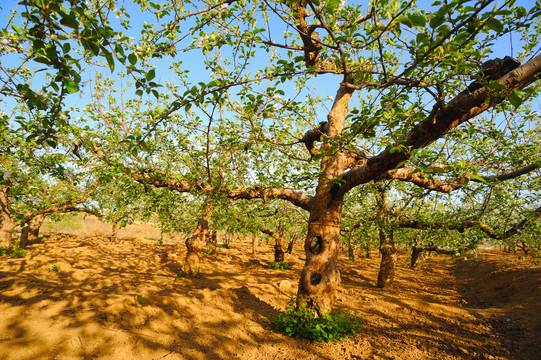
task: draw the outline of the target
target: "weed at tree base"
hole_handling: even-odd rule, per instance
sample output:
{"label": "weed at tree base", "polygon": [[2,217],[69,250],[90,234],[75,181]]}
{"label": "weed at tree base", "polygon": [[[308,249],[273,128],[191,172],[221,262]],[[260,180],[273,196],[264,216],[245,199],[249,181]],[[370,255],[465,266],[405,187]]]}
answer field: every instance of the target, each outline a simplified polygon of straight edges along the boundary
{"label": "weed at tree base", "polygon": [[351,312],[346,310],[336,310],[328,314],[317,317],[310,310],[303,306],[297,307],[295,299],[291,299],[284,311],[279,311],[275,314],[267,319],[271,328],[292,337],[305,339],[311,341],[323,342],[334,341],[342,341],[346,336],[353,337],[361,328],[362,320]]}
{"label": "weed at tree base", "polygon": [[144,296],[140,295],[135,295],[134,299],[137,303],[142,304],[144,303]]}

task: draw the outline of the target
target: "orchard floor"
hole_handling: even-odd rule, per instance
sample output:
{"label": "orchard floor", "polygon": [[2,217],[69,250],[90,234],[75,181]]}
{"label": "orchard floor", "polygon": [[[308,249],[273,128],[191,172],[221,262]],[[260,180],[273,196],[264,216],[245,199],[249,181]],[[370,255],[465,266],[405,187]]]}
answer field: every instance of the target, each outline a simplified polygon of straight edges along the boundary
{"label": "orchard floor", "polygon": [[[396,284],[391,290],[381,290],[374,286],[379,258],[349,261],[343,255],[338,263],[342,273],[342,285],[336,301],[336,307],[354,310],[365,321],[359,334],[342,342],[318,344],[286,337],[267,328],[265,320],[277,308],[283,308],[294,294],[304,257],[301,245],[285,259],[294,263],[292,270],[271,270],[266,268],[272,257],[272,244],[263,244],[253,256],[250,243],[237,242],[213,255],[206,255],[199,276],[193,279],[176,276],[182,266],[175,262],[163,262],[160,253],[176,253],[181,264],[184,254],[183,243],[158,246],[153,242],[126,238],[114,243],[103,237],[81,237],[70,235],[53,235],[43,237],[29,247],[27,256],[22,259],[0,258],[0,359],[26,360],[45,359],[328,359],[541,359],[541,267],[531,259],[522,260],[507,254],[482,252],[477,260],[465,260],[441,255],[425,260],[417,270],[409,270],[403,255],[398,264]],[[142,296],[142,304],[136,301],[135,296]]]}

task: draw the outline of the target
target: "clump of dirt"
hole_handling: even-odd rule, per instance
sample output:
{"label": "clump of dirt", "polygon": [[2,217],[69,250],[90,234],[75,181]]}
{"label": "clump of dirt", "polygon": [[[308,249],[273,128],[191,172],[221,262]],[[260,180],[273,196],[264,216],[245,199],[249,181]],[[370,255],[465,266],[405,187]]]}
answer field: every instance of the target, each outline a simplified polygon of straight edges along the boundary
{"label": "clump of dirt", "polygon": [[51,235],[28,247],[28,255],[22,259],[0,258],[0,358],[17,360],[34,359],[257,359],[537,359],[541,331],[539,319],[541,299],[541,268],[508,255],[482,255],[475,261],[458,261],[451,257],[439,255],[423,262],[418,270],[410,270],[403,256],[399,260],[396,284],[390,289],[382,290],[374,287],[380,259],[339,260],[343,282],[337,297],[336,307],[355,311],[364,321],[362,330],[357,336],[338,343],[315,344],[287,337],[269,330],[265,319],[277,308],[284,308],[294,294],[305,256],[300,246],[284,260],[294,264],[292,270],[273,270],[267,268],[274,255],[272,244],[263,245],[253,256],[250,242],[233,242],[230,249],[219,249],[217,254],[205,255],[200,274],[194,278],[183,277],[180,271],[185,251],[183,243],[162,244],[125,237],[114,244],[104,237],[82,237],[71,235]]}

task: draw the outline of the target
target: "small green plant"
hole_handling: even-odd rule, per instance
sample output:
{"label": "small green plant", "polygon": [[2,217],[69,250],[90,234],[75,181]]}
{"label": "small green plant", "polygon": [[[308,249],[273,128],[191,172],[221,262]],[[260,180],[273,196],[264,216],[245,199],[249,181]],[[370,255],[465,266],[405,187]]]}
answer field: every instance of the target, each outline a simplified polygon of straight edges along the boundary
{"label": "small green plant", "polygon": [[60,270],[59,266],[55,265],[52,265],[49,269],[48,271],[50,272],[54,272],[56,273],[60,271]]}
{"label": "small green plant", "polygon": [[180,270],[177,274],[177,277],[181,278],[185,277],[185,275],[184,271]]}
{"label": "small green plant", "polygon": [[291,264],[287,262],[271,262],[273,263],[269,263],[268,268],[271,269],[275,269],[286,270],[291,269]]}
{"label": "small green plant", "polygon": [[230,245],[227,243],[222,243],[224,244],[220,244],[220,248],[230,249]]}
{"label": "small green plant", "polygon": [[355,257],[352,257],[348,258],[348,261],[352,261],[352,262],[356,260],[356,258]]}
{"label": "small green plant", "polygon": [[26,256],[27,252],[26,250],[20,248],[19,243],[15,243],[8,246],[0,246],[0,256],[3,256],[13,258],[21,258],[25,256]]}
{"label": "small green plant", "polygon": [[347,336],[352,337],[360,330],[362,321],[360,318],[345,310],[336,310],[328,314],[316,317],[314,313],[305,307],[301,306],[297,307],[294,298],[288,304],[284,311],[279,311],[268,319],[269,324],[272,329],[282,332],[291,337],[306,339],[310,341],[324,342],[333,341],[341,341]]}
{"label": "small green plant", "polygon": [[208,248],[204,250],[204,253],[209,255],[213,255],[215,253],[212,249],[208,249]]}
{"label": "small green plant", "polygon": [[143,304],[144,302],[144,296],[140,295],[135,295],[135,298],[134,296],[135,301],[139,303],[139,304]]}

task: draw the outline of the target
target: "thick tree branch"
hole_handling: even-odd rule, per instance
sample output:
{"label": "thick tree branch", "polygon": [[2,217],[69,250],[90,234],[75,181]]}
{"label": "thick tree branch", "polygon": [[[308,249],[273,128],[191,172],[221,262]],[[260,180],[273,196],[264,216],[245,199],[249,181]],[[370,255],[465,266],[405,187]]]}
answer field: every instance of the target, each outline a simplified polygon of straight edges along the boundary
{"label": "thick tree branch", "polygon": [[501,240],[506,239],[520,232],[525,226],[529,220],[541,216],[541,206],[540,208],[535,209],[532,216],[524,218],[523,220],[514,224],[505,232],[500,232],[491,226],[476,220],[463,220],[448,222],[427,222],[410,219],[406,219],[397,222],[393,225],[403,228],[424,229],[444,229],[456,230],[462,233],[467,228],[471,228],[475,227],[484,232],[485,234],[494,239]]}
{"label": "thick tree branch", "polygon": [[379,154],[367,160],[366,164],[354,167],[343,175],[344,183],[340,191],[345,193],[354,187],[381,177],[388,171],[396,168],[399,164],[408,160],[412,150],[425,147],[443,136],[452,129],[500,103],[510,95],[513,90],[524,88],[540,78],[541,70],[541,54],[526,63],[511,71],[496,81],[499,85],[503,85],[503,90],[495,91],[485,87],[480,88],[471,93],[464,92],[459,94],[444,106],[438,107],[424,120],[417,124],[407,135],[406,139],[387,148]]}
{"label": "thick tree branch", "polygon": [[428,176],[426,173],[420,172],[415,168],[407,167],[391,170],[387,172],[384,178],[390,180],[398,180],[412,183],[420,187],[427,189],[445,193],[449,193],[453,191],[461,188],[466,185],[469,181],[479,182],[486,181],[503,181],[513,179],[529,173],[539,168],[540,164],[532,164],[522,168],[506,173],[496,175],[476,176],[475,177],[470,174],[466,174],[458,178],[447,180],[441,180],[432,176]]}
{"label": "thick tree branch", "polygon": [[96,156],[110,166],[119,166],[123,168],[124,173],[139,183],[160,188],[167,188],[182,193],[190,193],[207,195],[212,194],[221,195],[233,200],[248,199],[279,199],[288,201],[294,205],[308,211],[310,210],[312,196],[307,195],[302,191],[285,188],[277,188],[257,186],[248,187],[244,186],[232,188],[222,184],[217,187],[203,181],[181,180],[174,179],[171,175],[166,174],[160,171],[151,169],[144,169],[137,171],[125,165],[116,163],[109,159],[100,147],[92,144],[92,150]]}
{"label": "thick tree branch", "polygon": [[23,222],[27,223],[36,216],[41,215],[45,216],[56,213],[62,213],[74,211],[80,211],[78,210],[74,210],[76,205],[80,204],[84,202],[95,193],[97,189],[100,184],[100,181],[95,181],[89,188],[89,189],[80,195],[76,199],[66,201],[62,203],[56,204],[50,206],[36,211],[24,217]]}

